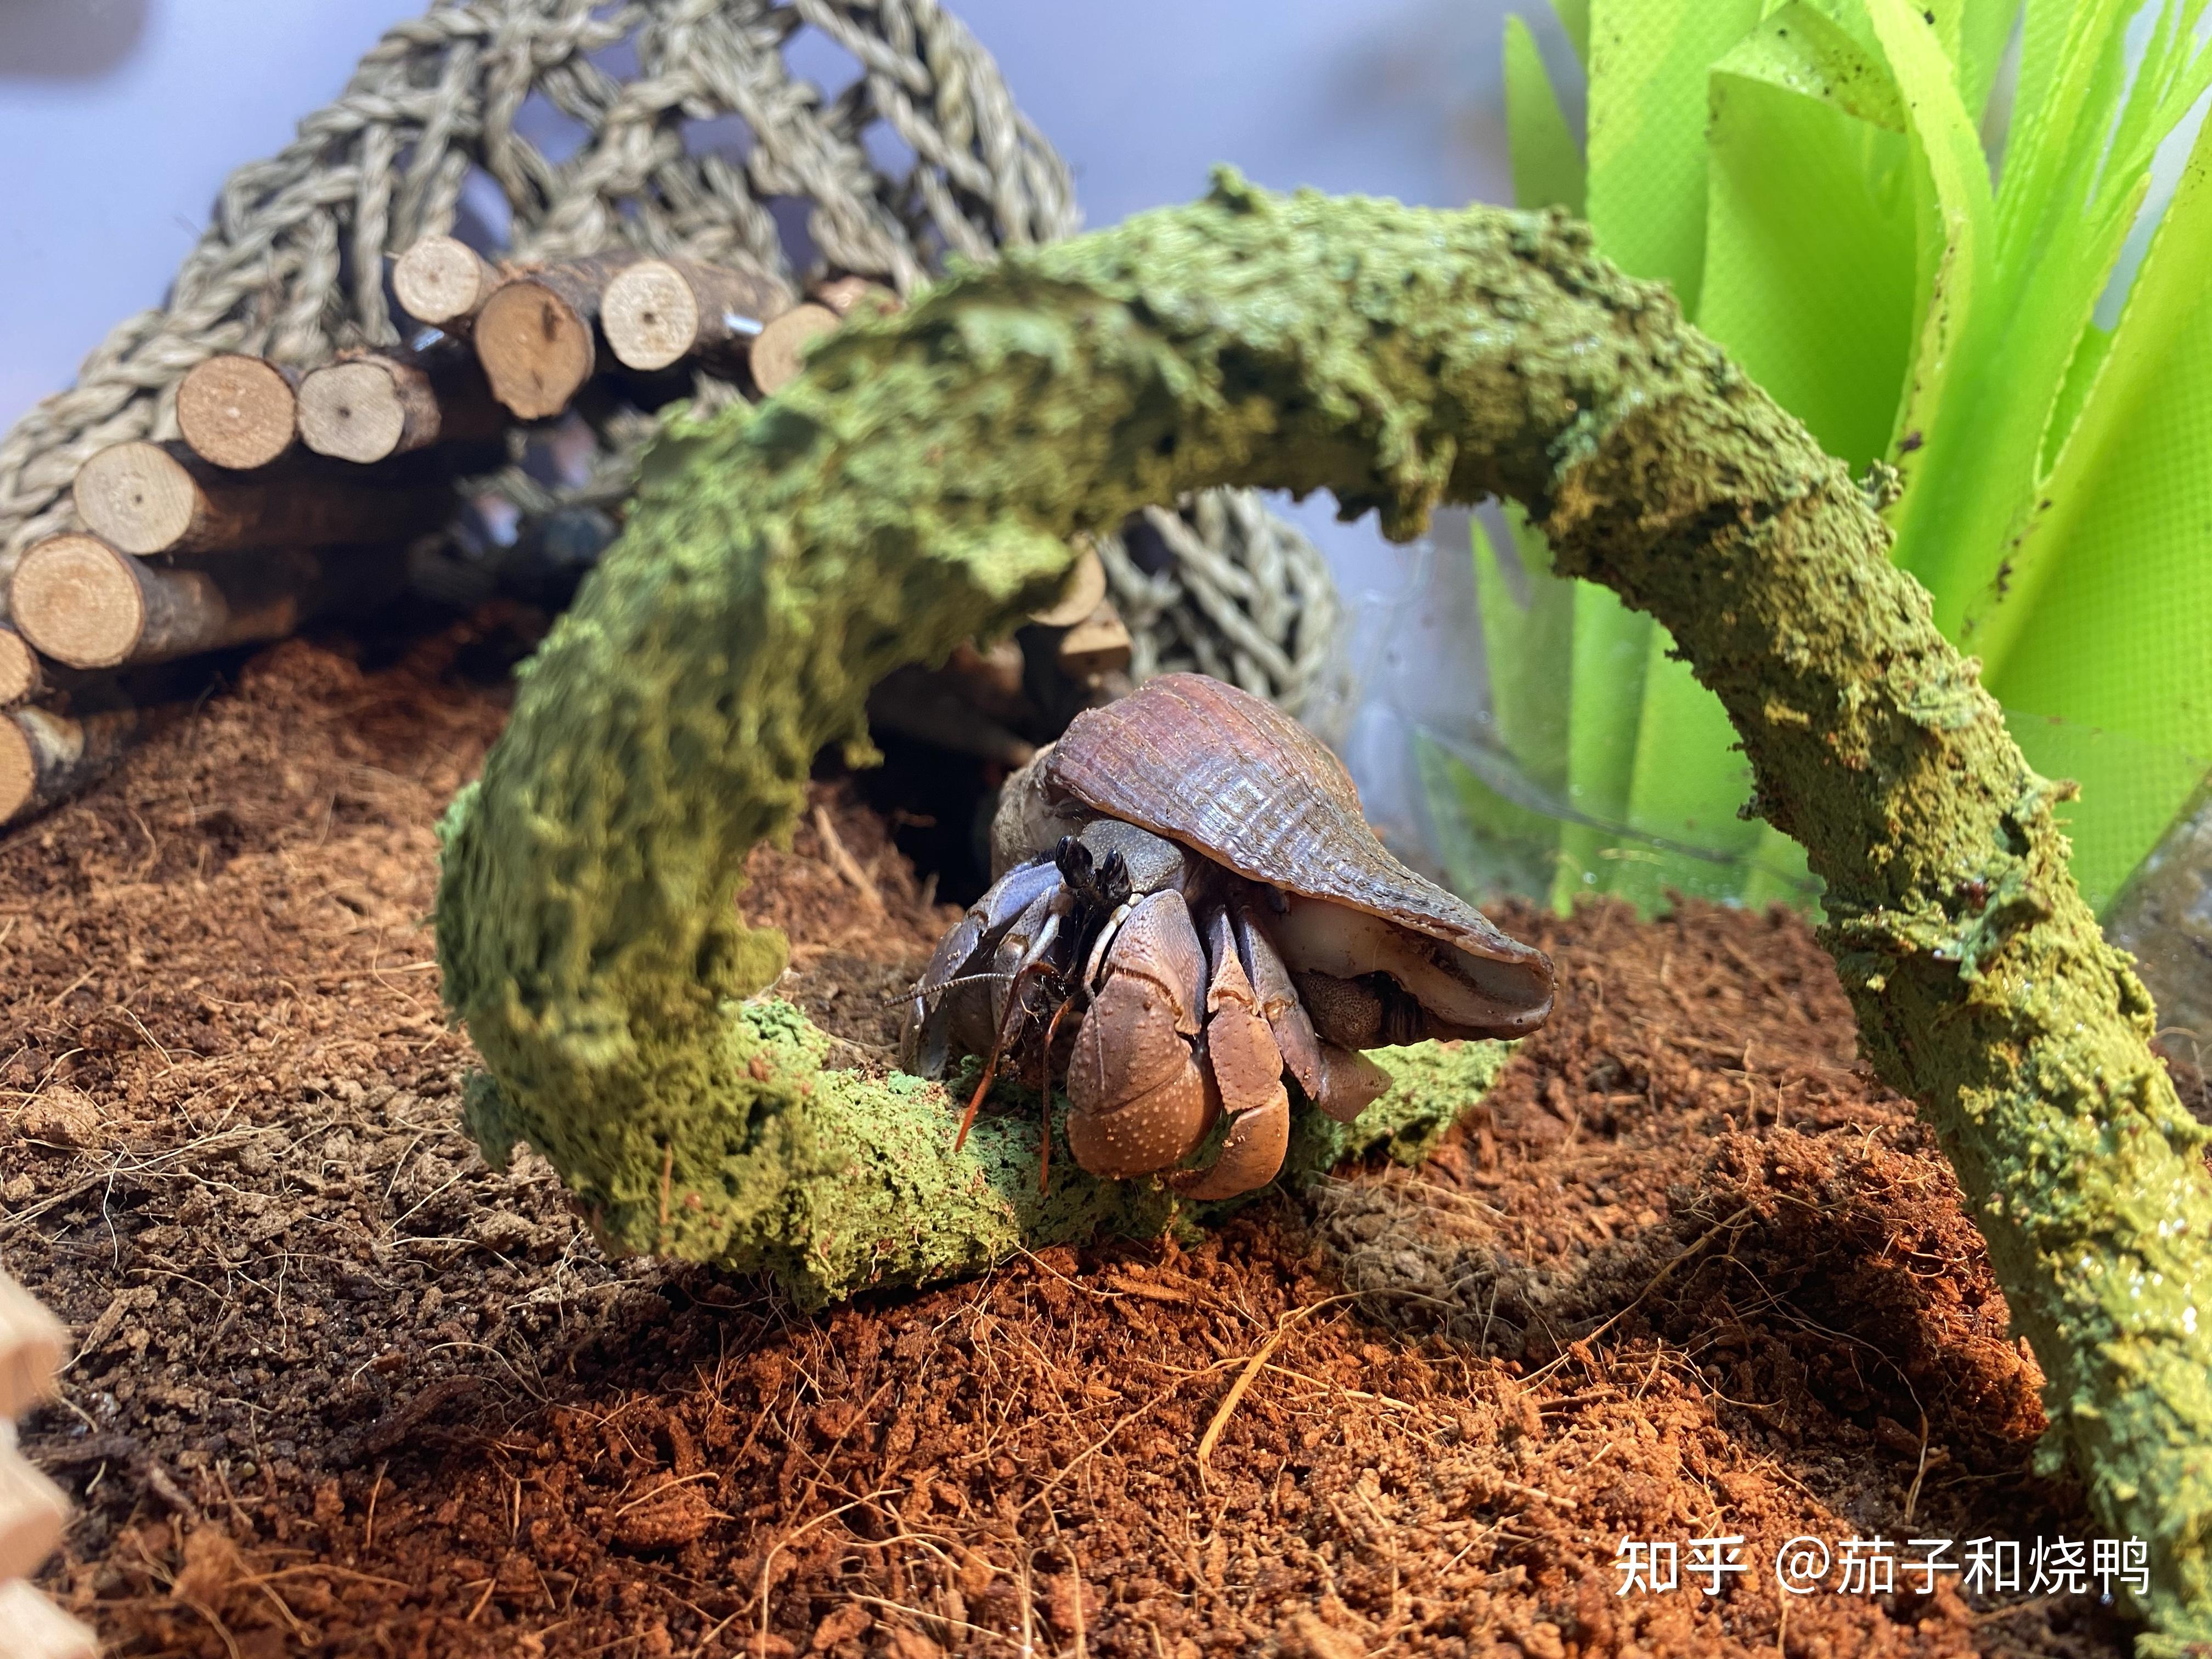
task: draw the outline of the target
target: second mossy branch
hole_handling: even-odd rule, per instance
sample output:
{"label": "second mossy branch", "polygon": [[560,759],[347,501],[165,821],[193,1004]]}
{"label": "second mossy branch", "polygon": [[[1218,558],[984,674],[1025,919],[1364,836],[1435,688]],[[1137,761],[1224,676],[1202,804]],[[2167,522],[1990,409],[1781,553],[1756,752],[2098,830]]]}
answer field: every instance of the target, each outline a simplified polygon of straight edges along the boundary
{"label": "second mossy branch", "polygon": [[[1896,535],[1895,559],[1929,589],[1939,628],[1981,664],[2017,741],[2040,772],[2081,783],[2067,810],[2076,879],[2102,910],[2212,769],[2212,141],[2195,131],[2212,67],[2195,0],[1553,0],[1563,41],[1550,60],[1522,17],[1507,24],[1505,88],[1517,201],[1585,215],[1606,254],[1632,273],[1669,282],[1688,315],[1875,490]],[[1510,514],[1511,546],[1475,534],[1494,721],[1479,738],[1427,744],[1423,765],[1457,884],[1469,890],[1617,893],[1649,908],[1670,888],[1722,899],[1814,898],[1797,849],[1741,808],[1750,774],[1717,702],[1694,682],[1666,631],[1596,586],[1553,578],[1540,536]],[[1580,139],[1565,110],[1579,70],[1589,112]]]}

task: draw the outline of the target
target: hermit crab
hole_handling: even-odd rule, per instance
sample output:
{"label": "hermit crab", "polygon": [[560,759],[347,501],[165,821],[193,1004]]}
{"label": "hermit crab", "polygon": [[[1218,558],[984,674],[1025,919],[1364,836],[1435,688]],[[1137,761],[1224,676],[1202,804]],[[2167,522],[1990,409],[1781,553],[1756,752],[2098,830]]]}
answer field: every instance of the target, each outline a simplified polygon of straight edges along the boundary
{"label": "hermit crab", "polygon": [[[1159,676],[1118,702],[1078,716],[1060,738],[1009,781],[994,826],[994,884],[945,935],[912,991],[905,1013],[901,1064],[937,1078],[962,1054],[986,1061],[958,1133],[963,1137],[1001,1063],[1041,1077],[1048,1110],[1053,1078],[1065,1077],[1068,1144],[1085,1170],[1110,1179],[1162,1173],[1185,1196],[1219,1200],[1261,1187],[1280,1170],[1291,1130],[1286,1078],[1329,1115],[1348,1122],[1389,1087],[1389,1075],[1358,1051],[1420,1040],[1522,1036],[1547,1018],[1553,994],[1551,963],[1385,852],[1364,817],[1352,779],[1328,748],[1272,704],[1202,674]],[[1179,1169],[1226,1114],[1227,1133],[1210,1166]]]}

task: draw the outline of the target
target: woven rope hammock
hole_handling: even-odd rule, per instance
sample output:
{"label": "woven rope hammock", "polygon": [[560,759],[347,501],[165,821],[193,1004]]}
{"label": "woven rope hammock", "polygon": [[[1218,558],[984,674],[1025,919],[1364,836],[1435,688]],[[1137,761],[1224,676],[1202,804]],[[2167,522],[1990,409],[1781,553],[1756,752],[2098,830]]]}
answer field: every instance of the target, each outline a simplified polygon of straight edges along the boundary
{"label": "woven rope hammock", "polygon": [[[228,178],[206,232],[180,268],[166,306],[122,322],[82,365],[76,385],[42,402],[0,440],[0,579],[34,540],[76,526],[68,491],[79,465],[108,444],[175,435],[174,388],[191,367],[219,352],[251,352],[305,368],[349,348],[398,343],[403,325],[386,297],[387,261],[424,234],[449,231],[488,179],[510,214],[507,256],[520,260],[570,258],[623,244],[798,278],[778,204],[804,204],[804,233],[820,266],[912,289],[951,251],[982,260],[998,246],[1054,240],[1078,225],[1066,166],[1016,108],[992,58],[934,0],[448,0],[393,29],[362,60],[339,100],[308,117],[286,149]],[[1297,708],[1321,672],[1334,629],[1336,602],[1319,554],[1252,499],[1234,497],[1158,515],[1176,568],[1146,571],[1117,556],[1109,570],[1139,641],[1139,664],[1223,663],[1246,685]],[[507,469],[479,483],[532,515],[568,502],[619,503],[657,420],[618,406],[587,411],[599,446],[580,474],[551,489],[521,465],[527,432],[513,434]],[[786,49],[810,29],[857,62],[859,76],[832,98],[791,70]],[[574,150],[556,159],[523,135],[555,126],[581,135]],[[694,396],[709,406],[739,394],[702,374]]]}

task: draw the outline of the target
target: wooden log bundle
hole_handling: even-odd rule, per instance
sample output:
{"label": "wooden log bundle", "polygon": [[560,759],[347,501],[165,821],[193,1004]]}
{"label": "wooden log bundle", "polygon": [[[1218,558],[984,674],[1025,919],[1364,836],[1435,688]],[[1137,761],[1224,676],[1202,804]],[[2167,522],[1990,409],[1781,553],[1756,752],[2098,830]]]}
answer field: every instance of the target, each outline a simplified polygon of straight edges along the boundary
{"label": "wooden log bundle", "polygon": [[[761,273],[624,249],[531,268],[499,265],[452,236],[428,235],[393,263],[392,287],[404,311],[432,331],[405,347],[357,351],[311,368],[238,352],[216,353],[190,369],[176,390],[177,441],[123,442],[97,452],[77,470],[72,497],[82,526],[0,558],[0,824],[47,807],[106,773],[145,726],[133,700],[166,708],[171,689],[119,690],[112,677],[288,635],[319,617],[366,611],[397,595],[404,580],[401,546],[442,523],[456,501],[451,480],[489,471],[499,462],[470,447],[503,437],[513,422],[558,416],[599,373],[657,374],[692,363],[770,395],[798,375],[807,343],[862,307],[900,303],[889,288],[851,275],[814,284],[805,298]],[[1085,642],[1093,601],[1066,624],[1071,660],[1092,661]]]}
{"label": "wooden log bundle", "polygon": [[71,1507],[65,1495],[17,1449],[13,1420],[30,1407],[53,1396],[57,1375],[69,1352],[69,1334],[55,1317],[9,1277],[0,1273],[0,1649],[15,1659],[95,1659],[97,1644],[89,1631],[63,1613],[25,1581],[59,1545]]}

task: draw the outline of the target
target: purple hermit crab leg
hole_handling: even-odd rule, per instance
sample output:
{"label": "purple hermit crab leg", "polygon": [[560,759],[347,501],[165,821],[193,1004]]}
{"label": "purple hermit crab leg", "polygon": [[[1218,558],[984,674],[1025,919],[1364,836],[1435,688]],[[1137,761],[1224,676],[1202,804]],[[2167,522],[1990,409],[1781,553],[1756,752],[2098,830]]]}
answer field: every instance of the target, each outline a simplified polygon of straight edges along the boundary
{"label": "purple hermit crab leg", "polygon": [[1029,945],[1012,975],[995,1037],[981,1079],[966,1108],[959,1125],[953,1150],[957,1153],[963,1145],[1018,1018],[1025,1012],[1021,1001],[1024,978],[1036,972],[1053,972],[1044,955],[1057,934],[1060,916],[1056,909],[1048,915],[1035,939]]}
{"label": "purple hermit crab leg", "polygon": [[1238,957],[1249,981],[1259,1010],[1267,1024],[1285,1064],[1310,1099],[1319,1099],[1323,1074],[1322,1044],[1276,944],[1247,896],[1239,895],[1233,900],[1231,912]]}
{"label": "purple hermit crab leg", "polygon": [[939,944],[914,989],[901,1035],[900,1065],[928,1078],[943,1076],[948,1058],[950,1026],[955,1018],[945,993],[973,976],[969,970],[980,953],[993,949],[1040,902],[1048,902],[1059,882],[1059,872],[1048,860],[1025,865],[1007,872],[974,904]]}

